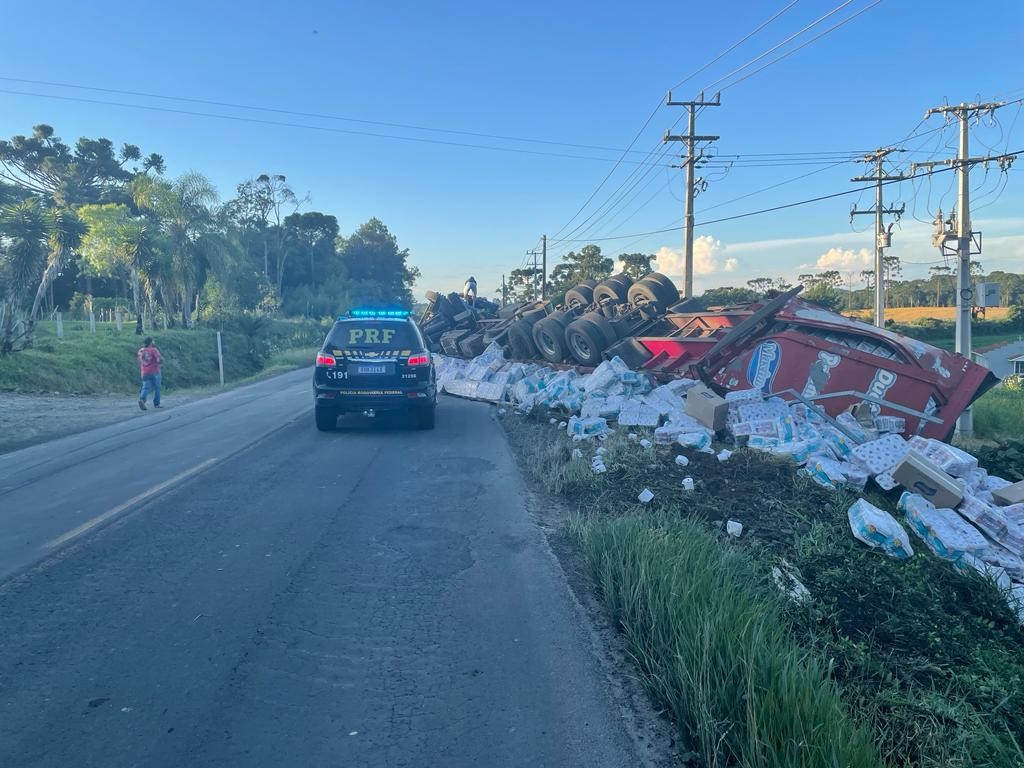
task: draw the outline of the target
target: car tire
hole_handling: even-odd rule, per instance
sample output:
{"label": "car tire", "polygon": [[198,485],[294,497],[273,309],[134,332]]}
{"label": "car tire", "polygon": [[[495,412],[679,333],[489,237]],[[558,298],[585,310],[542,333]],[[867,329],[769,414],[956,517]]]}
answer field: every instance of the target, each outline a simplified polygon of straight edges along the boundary
{"label": "car tire", "polygon": [[569,354],[580,365],[588,367],[595,367],[601,363],[604,350],[609,346],[603,332],[596,324],[585,318],[580,318],[570,323],[566,331],[566,342]]}
{"label": "car tire", "polygon": [[427,407],[418,409],[415,415],[416,419],[416,428],[422,430],[430,430],[434,429],[435,425],[436,403]]}
{"label": "car tire", "polygon": [[337,429],[338,414],[336,411],[317,407],[315,410],[315,421],[318,431],[324,432],[333,431]]}
{"label": "car tire", "polygon": [[553,315],[534,324],[532,330],[533,341],[541,356],[550,363],[561,363],[568,357],[568,351],[565,336],[567,326],[564,316],[557,317]]}

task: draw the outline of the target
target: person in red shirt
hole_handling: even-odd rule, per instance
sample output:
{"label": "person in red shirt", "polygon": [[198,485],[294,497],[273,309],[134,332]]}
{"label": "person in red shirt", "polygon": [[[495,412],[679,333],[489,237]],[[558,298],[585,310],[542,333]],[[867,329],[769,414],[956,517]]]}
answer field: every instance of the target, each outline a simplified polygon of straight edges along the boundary
{"label": "person in red shirt", "polygon": [[160,386],[162,357],[158,348],[154,345],[151,337],[145,337],[143,346],[137,352],[137,357],[139,361],[142,381],[142,385],[138,403],[141,410],[146,410],[146,404],[149,388],[153,389],[153,403],[156,408],[161,408],[161,397]]}

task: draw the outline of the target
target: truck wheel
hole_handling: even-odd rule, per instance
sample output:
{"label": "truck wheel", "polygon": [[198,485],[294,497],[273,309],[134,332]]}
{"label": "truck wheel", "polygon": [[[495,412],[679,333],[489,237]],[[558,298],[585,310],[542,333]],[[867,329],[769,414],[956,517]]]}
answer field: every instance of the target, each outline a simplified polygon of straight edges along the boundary
{"label": "truck wheel", "polygon": [[315,420],[317,429],[322,432],[330,431],[334,431],[337,426],[338,415],[335,411],[324,408],[317,407],[315,410]]}
{"label": "truck wheel", "polygon": [[659,302],[664,306],[670,306],[680,301],[680,293],[677,287],[672,280],[662,273],[656,272],[652,272],[645,276],[642,281],[653,285],[655,292],[659,297]]}
{"label": "truck wheel", "polygon": [[652,283],[648,283],[642,280],[633,284],[628,291],[628,303],[633,306],[639,306],[649,304],[660,304],[658,291],[662,286]]}
{"label": "truck wheel", "polygon": [[594,300],[594,289],[590,286],[585,284],[580,284],[566,292],[565,298],[565,304],[570,307],[585,307],[590,305]]}
{"label": "truck wheel", "polygon": [[628,292],[631,283],[625,283],[616,276],[605,280],[598,284],[593,290],[593,301],[598,304],[602,303],[621,304],[626,303],[629,298]]}
{"label": "truck wheel", "polygon": [[534,324],[532,331],[533,340],[542,357],[546,360],[553,363],[561,363],[566,359],[568,352],[565,338],[566,326],[563,318],[551,316]]}
{"label": "truck wheel", "polygon": [[508,330],[508,342],[512,350],[513,358],[523,360],[535,359],[538,354],[532,335],[532,329],[533,323],[525,319],[520,319],[512,324]]}
{"label": "truck wheel", "polygon": [[602,354],[608,345],[602,330],[589,320],[581,318],[571,322],[566,330],[566,342],[569,353],[573,359],[581,365],[589,367],[596,367],[602,360]]}
{"label": "truck wheel", "polygon": [[593,311],[584,314],[581,318],[586,320],[599,329],[603,335],[605,340],[605,347],[609,346],[615,343],[619,338],[615,328],[607,318],[599,312]]}
{"label": "truck wheel", "polygon": [[586,278],[581,281],[580,285],[584,285],[592,289],[597,286],[599,281],[593,278]]}

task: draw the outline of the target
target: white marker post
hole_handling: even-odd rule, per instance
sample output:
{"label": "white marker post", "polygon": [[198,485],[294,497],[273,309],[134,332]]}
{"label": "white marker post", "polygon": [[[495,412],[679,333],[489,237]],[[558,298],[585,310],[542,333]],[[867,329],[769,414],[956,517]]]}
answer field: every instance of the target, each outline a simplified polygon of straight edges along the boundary
{"label": "white marker post", "polygon": [[224,386],[224,372],[223,359],[222,336],[220,331],[217,331],[216,337],[219,371],[220,385]]}
{"label": "white marker post", "polygon": [[90,331],[92,334],[96,334],[96,321],[94,312],[90,311],[89,315]]}
{"label": "white marker post", "polygon": [[116,329],[119,334],[122,330],[122,316],[120,310],[116,310],[115,315],[115,319]]}
{"label": "white marker post", "polygon": [[64,337],[62,316],[62,312],[56,312],[56,335],[58,339],[63,339]]}

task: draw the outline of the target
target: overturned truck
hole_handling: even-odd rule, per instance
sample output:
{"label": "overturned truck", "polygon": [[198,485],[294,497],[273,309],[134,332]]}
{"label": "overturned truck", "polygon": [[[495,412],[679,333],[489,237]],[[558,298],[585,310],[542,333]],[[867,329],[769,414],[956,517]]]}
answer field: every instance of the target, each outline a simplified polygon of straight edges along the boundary
{"label": "overturned truck", "polygon": [[949,440],[959,414],[998,381],[989,370],[962,356],[841,315],[799,298],[800,286],[751,304],[704,310],[694,299],[681,300],[677,288],[668,277],[655,272],[635,281],[623,273],[600,282],[586,281],[567,292],[561,305],[538,301],[503,307],[479,301],[472,307],[455,294],[428,293],[429,306],[419,322],[433,349],[455,357],[474,358],[492,341],[503,347],[507,358],[589,368],[614,357],[660,381],[683,377],[698,379],[719,392],[750,389],[822,407],[832,416],[864,403],[875,414],[904,418],[907,434]]}

